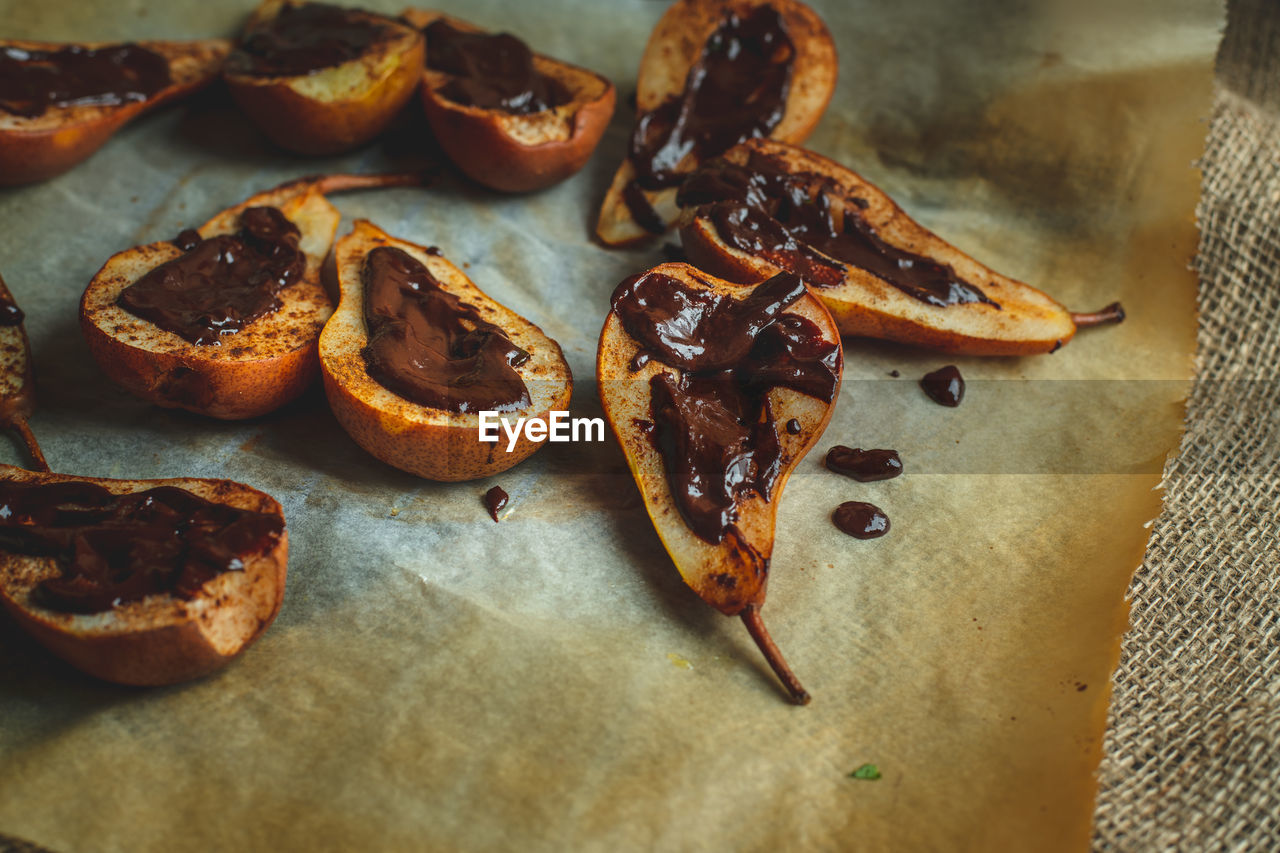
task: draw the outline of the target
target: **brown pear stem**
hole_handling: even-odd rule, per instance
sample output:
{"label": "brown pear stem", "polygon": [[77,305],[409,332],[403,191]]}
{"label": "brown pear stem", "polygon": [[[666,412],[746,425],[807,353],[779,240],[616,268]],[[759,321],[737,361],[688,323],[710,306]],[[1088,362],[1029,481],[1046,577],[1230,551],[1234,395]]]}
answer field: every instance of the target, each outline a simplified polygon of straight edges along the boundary
{"label": "brown pear stem", "polygon": [[772,639],[762,620],[759,607],[753,604],[746,607],[740,614],[742,620],[752,638],[763,654],[766,660],[787,691],[792,702],[798,705],[808,705],[811,699],[810,695],[801,684]]}
{"label": "brown pear stem", "polygon": [[36,469],[43,472],[50,472],[51,470],[38,443],[25,418],[20,416],[13,418],[10,425],[18,434],[23,441]]}
{"label": "brown pear stem", "polygon": [[431,181],[435,173],[431,170],[424,171],[381,174],[336,174],[312,176],[301,180],[311,184],[322,194],[363,189],[414,186],[423,186]]}
{"label": "brown pear stem", "polygon": [[1120,302],[1114,302],[1099,311],[1082,313],[1071,313],[1070,316],[1074,324],[1079,328],[1084,328],[1122,322],[1126,316],[1125,312]]}

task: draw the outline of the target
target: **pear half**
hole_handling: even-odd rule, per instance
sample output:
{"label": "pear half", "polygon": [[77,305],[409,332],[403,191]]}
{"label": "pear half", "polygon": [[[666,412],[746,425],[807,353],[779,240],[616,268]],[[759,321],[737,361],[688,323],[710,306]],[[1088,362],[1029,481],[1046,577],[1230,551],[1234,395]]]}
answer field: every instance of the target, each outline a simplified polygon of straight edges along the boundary
{"label": "pear half", "polygon": [[[839,333],[826,307],[809,292],[784,310],[817,324],[823,340],[837,346],[835,389],[830,403],[787,387],[773,387],[767,394],[780,445],[780,469],[768,496],[751,491],[735,500],[736,520],[719,544],[707,541],[693,532],[675,501],[662,456],[645,426],[654,422],[650,379],[664,372],[679,378],[681,371],[651,355],[648,360],[636,357],[647,349],[627,332],[616,310],[609,313],[599,340],[597,372],[603,410],[621,447],[656,530],[684,581],[707,603],[726,615],[740,615],[793,700],[803,705],[809,698],[765,630],[759,614],[765,600],[779,500],[792,469],[818,442],[831,417],[843,367]],[[707,275],[684,263],[664,263],[648,271],[677,278],[693,290],[709,290],[740,301],[755,290]],[[795,433],[783,426],[793,419],[799,423]]]}
{"label": "pear half", "polygon": [[[288,534],[284,530],[260,553],[242,555],[244,570],[223,572],[205,583],[190,600],[166,593],[121,603],[100,613],[69,613],[41,606],[36,591],[40,583],[61,573],[53,558],[0,551],[0,601],[16,623],[57,656],[95,677],[127,685],[167,685],[203,676],[227,664],[268,629],[282,605],[287,570]],[[280,505],[267,494],[233,481],[208,479],[116,480],[32,472],[0,464],[0,480],[34,483],[92,483],[118,495],[164,486],[179,487],[213,503],[284,517]]]}
{"label": "pear half", "polygon": [[258,194],[218,214],[198,229],[201,238],[237,232],[244,209],[265,206],[278,208],[300,231],[300,247],[306,256],[306,269],[300,279],[279,292],[280,309],[254,320],[237,333],[220,339],[219,345],[197,345],[116,305],[122,291],[155,267],[181,256],[184,252],[170,241],[130,248],[111,257],[88,285],[80,303],[81,327],[92,354],[105,374],[132,394],[160,406],[180,408],[221,419],[244,419],[264,414],[296,398],[315,377],[318,366],[317,344],[320,332],[332,312],[333,303],[321,282],[321,266],[330,251],[341,215],[326,198],[327,193],[365,188],[412,185],[421,181],[418,175],[334,175],[299,179]]}
{"label": "pear half", "polygon": [[23,441],[34,464],[40,470],[48,472],[49,468],[38,442],[27,423],[35,408],[34,385],[29,341],[23,323],[23,316],[5,282],[0,277],[0,424],[15,431]]}
{"label": "pear half", "polygon": [[[52,107],[37,116],[21,116],[0,110],[0,186],[27,184],[45,180],[62,173],[92,155],[122,126],[141,113],[191,93],[216,79],[232,43],[219,39],[194,41],[143,41],[135,44],[159,55],[169,64],[170,83],[146,99],[115,105],[78,104]],[[67,48],[99,49],[120,46],[101,43],[70,44],[0,39],[0,49],[8,48],[24,51],[56,51]]]}
{"label": "pear half", "polygon": [[[830,310],[843,334],[896,341],[956,354],[1006,356],[1052,352],[1071,340],[1078,328],[1123,320],[1124,314],[1118,303],[1094,313],[1073,313],[1041,291],[990,269],[910,218],[893,200],[863,177],[829,159],[799,147],[772,140],[752,140],[729,149],[722,161],[743,166],[754,156],[762,156],[807,183],[823,185],[833,209],[843,208],[841,215],[861,217],[886,244],[950,267],[962,281],[981,290],[995,305],[978,301],[937,306],[913,297],[867,269],[832,260],[833,266],[807,265],[799,252],[748,252],[723,241],[701,198],[685,199],[696,186],[697,178],[687,182],[683,191],[680,237],[690,260],[699,267],[736,282],[758,282],[787,269],[801,276]],[[716,169],[714,161],[706,169]]]}
{"label": "pear half", "polygon": [[551,410],[567,410],[572,392],[572,375],[559,345],[534,324],[488,297],[460,270],[435,250],[394,238],[366,220],[357,220],[351,233],[339,239],[333,254],[340,300],[336,311],[326,325],[320,339],[321,372],[328,401],[337,420],[362,448],[385,463],[424,478],[443,481],[472,480],[508,470],[542,446],[522,431],[516,445],[509,450],[505,433],[498,444],[480,441],[478,412],[456,412],[419,404],[399,395],[370,376],[363,353],[370,339],[365,320],[363,272],[366,255],[380,247],[398,248],[423,265],[443,289],[477,311],[484,321],[499,327],[512,343],[529,354],[528,360],[513,367],[528,388],[529,404],[521,410],[502,413],[514,424],[516,418],[547,420]]}
{"label": "pear half", "polygon": [[[730,15],[747,13],[759,6],[772,6],[780,15],[795,49],[790,83],[782,118],[770,133],[770,137],[796,143],[806,140],[822,116],[833,93],[837,75],[837,59],[834,41],[819,15],[798,0],[678,0],[669,7],[653,30],[643,54],[637,78],[636,109],[638,117],[652,112],[668,100],[679,98],[685,91],[689,73],[701,57],[708,39]],[[629,158],[620,165],[602,203],[596,229],[597,238],[607,246],[627,246],[651,239],[656,235],[636,221],[624,198],[628,186],[635,177],[635,169]],[[667,227],[678,217],[675,188],[639,191]],[[692,171],[699,163],[696,153],[689,153],[678,166],[678,172]]]}

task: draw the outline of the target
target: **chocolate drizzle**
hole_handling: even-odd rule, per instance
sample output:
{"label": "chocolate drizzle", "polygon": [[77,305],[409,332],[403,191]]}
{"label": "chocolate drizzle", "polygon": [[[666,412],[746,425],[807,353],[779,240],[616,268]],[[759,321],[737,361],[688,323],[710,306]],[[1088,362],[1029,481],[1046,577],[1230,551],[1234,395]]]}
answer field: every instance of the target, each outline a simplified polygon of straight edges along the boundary
{"label": "chocolate drizzle", "polygon": [[832,518],[833,523],[843,532],[858,539],[868,539],[877,538],[886,534],[890,527],[889,519],[880,508],[871,503],[855,501],[841,503],[834,512]]}
{"label": "chocolate drizzle", "polygon": [[235,73],[259,76],[305,76],[359,58],[378,43],[392,38],[399,27],[394,20],[363,11],[319,3],[305,3],[298,5],[285,5],[277,15],[251,30],[227,60],[228,69]]}
{"label": "chocolate drizzle", "polygon": [[513,344],[501,328],[484,320],[478,310],[446,290],[424,265],[400,248],[380,246],[367,254],[361,271],[364,288],[364,313],[369,342],[363,352],[369,375],[382,385],[414,403],[458,413],[486,410],[505,412],[530,406],[529,391],[515,367],[526,363],[530,354]]}
{"label": "chocolate drizzle", "polygon": [[900,475],[904,469],[897,451],[889,449],[878,449],[866,450],[838,445],[831,448],[825,458],[825,465],[830,470],[861,482],[879,481],[894,478]]}
{"label": "chocolate drizzle", "polygon": [[39,117],[51,108],[81,106],[117,106],[146,100],[171,83],[169,64],[163,56],[132,43],[94,48],[71,45],[55,50],[26,49],[15,46],[0,47],[0,111],[27,118]]}
{"label": "chocolate drizzle", "polygon": [[508,33],[494,34],[467,32],[457,29],[443,19],[436,19],[423,30],[427,40],[426,67],[455,76],[438,90],[446,98],[456,103],[521,115],[543,111],[568,103],[573,98],[564,84],[535,70],[532,52],[522,40]]}
{"label": "chocolate drizzle", "polygon": [[824,339],[821,328],[807,318],[783,312],[806,294],[804,284],[793,274],[783,273],[758,286],[742,300],[717,291],[699,289],[667,274],[652,272],[627,279],[616,289],[611,303],[626,332],[658,360],[682,373],[661,372],[650,379],[653,438],[662,457],[673,497],[691,531],[707,542],[720,543],[737,521],[737,503],[753,492],[767,501],[782,467],[778,430],[767,394],[775,387],[788,387],[829,403],[834,399],[842,361],[838,342]]}
{"label": "chocolate drizzle", "polygon": [[300,230],[275,207],[249,207],[241,213],[238,232],[203,239],[193,230],[184,230],[173,242],[186,253],[151,270],[121,292],[116,303],[125,310],[197,345],[219,345],[221,337],[237,333],[255,320],[280,309],[279,292],[302,278],[306,267],[306,257],[299,247]]}
{"label": "chocolate drizzle", "polygon": [[33,593],[38,604],[51,609],[77,613],[95,613],[151,595],[170,594],[187,600],[198,594],[205,583],[224,572],[243,570],[247,560],[272,548],[283,532],[283,519],[277,515],[241,509],[209,501],[183,489],[164,485],[139,492],[115,495],[94,482],[29,483],[0,480],[0,549],[13,553],[54,557],[62,574],[42,581]]}
{"label": "chocolate drizzle", "polygon": [[681,207],[701,207],[697,214],[710,220],[721,240],[739,251],[759,256],[802,277],[810,284],[821,287],[843,284],[848,267],[864,269],[915,299],[939,307],[977,302],[1001,308],[976,286],[962,280],[952,267],[885,242],[865,217],[866,200],[851,195],[832,178],[808,172],[791,172],[779,158],[751,151],[745,166],[720,158],[703,166],[684,182],[677,199]]}
{"label": "chocolate drizzle", "polygon": [[19,326],[25,321],[25,314],[3,287],[0,287],[0,327],[14,327]]}
{"label": "chocolate drizzle", "polygon": [[652,233],[661,233],[666,226],[638,189],[653,191],[678,185],[684,176],[679,167],[690,154],[698,161],[718,155],[746,139],[767,136],[784,118],[796,52],[780,12],[765,3],[744,13],[730,12],[706,41],[699,59],[689,69],[682,94],[667,100],[652,111],[639,115],[631,138],[629,158],[637,174],[622,196],[637,223]]}
{"label": "chocolate drizzle", "polygon": [[965,383],[958,369],[953,365],[949,365],[925,375],[920,381],[921,387],[930,398],[939,404],[950,407],[957,407],[963,399],[965,388]]}
{"label": "chocolate drizzle", "polygon": [[484,501],[487,510],[494,521],[499,522],[499,513],[507,504],[509,500],[509,495],[499,486],[495,485],[485,492]]}

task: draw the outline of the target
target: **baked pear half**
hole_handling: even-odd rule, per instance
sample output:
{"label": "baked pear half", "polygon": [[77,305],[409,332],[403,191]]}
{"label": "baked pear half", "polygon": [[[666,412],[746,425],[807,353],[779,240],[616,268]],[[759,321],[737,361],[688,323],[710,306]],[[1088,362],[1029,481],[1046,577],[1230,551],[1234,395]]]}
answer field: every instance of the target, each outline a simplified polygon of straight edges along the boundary
{"label": "baked pear half", "polygon": [[[341,216],[326,197],[326,192],[418,184],[418,175],[332,175],[295,180],[256,195],[218,214],[194,232],[184,232],[174,241],[140,246],[115,254],[91,280],[80,302],[81,328],[94,358],[107,376],[135,396],[160,406],[178,408],[222,419],[252,418],[278,408],[301,394],[317,374],[319,333],[333,311],[333,302],[321,282],[321,265],[329,253]],[[240,329],[229,335],[228,321],[244,309],[218,305],[218,290],[201,271],[157,283],[160,296],[208,298],[209,305],[196,304],[187,313],[205,321],[199,342],[128,309],[120,303],[129,288],[163,266],[182,259],[189,253],[182,247],[226,235],[245,234],[248,211],[277,211],[297,232],[292,241],[303,261],[290,271],[287,283],[273,295],[279,307],[253,319],[239,322]]]}
{"label": "baked pear half", "polygon": [[28,424],[28,420],[35,409],[34,378],[32,369],[30,345],[24,326],[25,315],[17,305],[6,283],[0,277],[0,425],[16,432],[25,445],[34,464],[39,470],[48,471],[48,466],[42,451]]}
{"label": "baked pear half", "polygon": [[855,172],[810,151],[773,140],[748,140],[704,165],[686,180],[679,194],[681,241],[692,264],[735,282],[757,282],[786,270],[800,275],[829,309],[843,334],[891,340],[957,354],[1007,356],[1052,352],[1070,341],[1078,328],[1123,320],[1124,314],[1117,302],[1098,312],[1073,313],[1043,292],[988,268],[912,219],[890,197]]}
{"label": "baked pear half", "polygon": [[664,263],[619,284],[599,341],[597,372],[604,413],[623,451],[655,528],[683,580],[706,602],[724,614],[740,616],[795,702],[808,702],[808,696],[766,633],[759,614],[765,600],[779,502],[791,471],[818,441],[829,421],[838,395],[843,365],[840,335],[829,312],[795,275],[785,273],[749,288],[708,275],[683,263]]}
{"label": "baked pear half", "polygon": [[[400,17],[426,34],[429,49],[420,93],[431,129],[446,154],[468,177],[488,187],[505,192],[528,192],[556,184],[580,170],[595,150],[614,112],[616,91],[610,80],[592,71],[541,54],[530,53],[524,43],[507,34],[491,37],[474,24],[432,10],[406,9]],[[540,96],[527,90],[512,94],[497,90],[501,87],[518,88],[522,76],[541,89]],[[449,50],[432,48],[433,38],[458,40],[463,46]],[[475,103],[477,91],[484,93],[480,99],[490,106]],[[486,37],[468,43],[467,36]],[[459,77],[467,78],[467,84],[459,84]]]}
{"label": "baked pear half", "polygon": [[637,117],[626,159],[619,167],[602,204],[596,230],[599,241],[610,246],[634,245],[664,232],[677,217],[676,190],[684,174],[745,138],[766,137],[797,143],[805,141],[823,114],[837,84],[837,57],[834,41],[819,15],[797,0],[676,0],[658,22],[646,46],[638,73],[636,103]]}
{"label": "baked pear half", "polygon": [[417,89],[423,66],[424,42],[419,31],[394,19],[359,9],[293,0],[264,0],[249,20],[242,39],[227,61],[225,78],[233,96],[245,113],[277,144],[289,150],[308,155],[330,155],[354,149],[380,134]]}
{"label": "baked pear half", "polygon": [[522,430],[514,447],[503,431],[495,442],[480,441],[481,416],[488,410],[516,425],[518,419],[549,421],[550,412],[568,410],[572,388],[572,375],[559,345],[534,324],[491,299],[436,250],[391,237],[368,221],[358,220],[351,233],[339,239],[333,253],[340,301],[320,338],[321,371],[328,400],[337,420],[362,448],[385,463],[424,478],[443,481],[471,480],[504,471],[529,456],[542,445]]}
{"label": "baked pear half", "polygon": [[[280,504],[266,494],[234,481],[205,479],[117,480],[39,473],[0,464],[0,492],[6,511],[0,521],[0,601],[19,626],[59,657],[94,677],[129,685],[165,685],[197,678],[223,667],[259,637],[272,623],[283,601],[287,569],[288,537]],[[112,497],[148,493],[130,512],[111,506]],[[139,566],[131,549],[140,540],[156,545],[145,557],[158,562]],[[178,540],[164,523],[176,518],[192,522]],[[192,538],[192,528],[208,534],[197,541]]]}
{"label": "baked pear half", "polygon": [[145,111],[190,94],[217,78],[232,43],[218,39],[191,41],[146,41],[134,43],[60,43],[0,39],[0,72],[24,94],[10,100],[0,93],[0,187],[40,182],[65,172],[94,153],[123,125]]}

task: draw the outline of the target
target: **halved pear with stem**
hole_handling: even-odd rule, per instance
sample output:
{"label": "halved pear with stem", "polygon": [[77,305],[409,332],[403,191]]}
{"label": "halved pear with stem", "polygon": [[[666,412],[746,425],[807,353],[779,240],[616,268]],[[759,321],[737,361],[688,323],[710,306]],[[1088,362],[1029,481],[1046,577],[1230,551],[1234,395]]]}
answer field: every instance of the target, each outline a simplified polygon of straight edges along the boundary
{"label": "halved pear with stem", "polygon": [[602,406],[644,499],[647,512],[682,578],[704,601],[727,615],[739,615],[794,702],[804,704],[810,698],[766,632],[759,612],[765,600],[779,499],[793,467],[814,447],[830,419],[842,376],[842,351],[838,330],[828,311],[797,277],[786,272],[755,287],[744,287],[707,275],[684,263],[666,263],[626,280],[617,287],[600,339],[597,366]]}
{"label": "halved pear with stem", "polygon": [[701,268],[739,283],[759,282],[785,269],[802,277],[832,313],[842,333],[896,341],[952,353],[972,355],[1026,355],[1054,351],[1071,340],[1078,328],[1122,321],[1125,313],[1117,302],[1097,312],[1073,313],[1047,294],[986,267],[911,218],[891,198],[857,173],[804,148],[759,138],[739,145],[704,165],[687,180],[679,192],[681,240],[690,260]]}
{"label": "halved pear with stem", "polygon": [[[93,278],[81,299],[81,327],[91,352],[106,376],[136,396],[163,407],[175,407],[223,419],[245,419],[269,412],[297,397],[318,374],[318,337],[334,306],[321,281],[321,266],[330,251],[340,219],[339,211],[325,198],[327,193],[368,188],[415,185],[422,181],[418,174],[364,175],[337,175],[301,178],[256,195],[216,215],[187,238],[203,240],[241,232],[247,211],[275,209],[298,230],[296,247],[306,257],[300,273],[274,295],[280,307],[246,323],[233,334],[219,334],[200,344],[129,311],[118,302],[126,289],[161,266],[182,258],[187,253],[175,242],[160,242],[133,248],[114,255]],[[202,278],[188,282],[174,281],[164,287],[204,289]]]}

